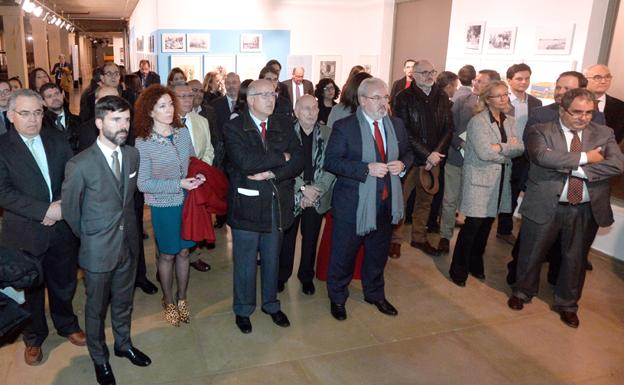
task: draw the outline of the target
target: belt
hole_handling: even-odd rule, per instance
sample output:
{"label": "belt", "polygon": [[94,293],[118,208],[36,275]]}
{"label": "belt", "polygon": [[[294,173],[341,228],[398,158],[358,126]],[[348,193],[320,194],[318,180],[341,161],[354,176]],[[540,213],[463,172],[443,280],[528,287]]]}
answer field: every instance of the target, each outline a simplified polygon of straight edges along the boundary
{"label": "belt", "polygon": [[559,201],[558,204],[564,206],[581,206],[586,205],[592,203],[590,202],[583,202],[576,204],[568,203],[570,202]]}

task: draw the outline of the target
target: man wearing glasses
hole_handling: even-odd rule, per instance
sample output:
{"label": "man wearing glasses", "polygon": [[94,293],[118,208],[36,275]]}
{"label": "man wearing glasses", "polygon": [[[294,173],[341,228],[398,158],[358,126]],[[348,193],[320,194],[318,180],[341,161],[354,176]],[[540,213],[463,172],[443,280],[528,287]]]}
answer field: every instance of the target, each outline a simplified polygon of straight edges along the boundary
{"label": "man wearing glasses", "polygon": [[597,107],[598,111],[603,112],[606,119],[606,125],[612,128],[615,134],[616,141],[619,143],[624,139],[624,101],[608,95],[607,92],[610,88],[613,77],[608,67],[601,64],[597,64],[587,68],[584,73],[588,81],[587,89],[593,93],[597,100]]}
{"label": "man wearing glasses", "polygon": [[[409,136],[415,159],[413,168],[407,176],[403,188],[403,195],[406,200],[414,189],[415,193],[414,209],[412,216],[411,246],[418,249],[431,256],[439,256],[439,251],[428,242],[426,235],[426,227],[435,192],[427,191],[420,178],[420,173],[428,173],[434,168],[442,169],[453,131],[453,121],[450,102],[447,95],[435,83],[437,72],[428,60],[420,60],[415,63],[413,75],[414,81],[410,87],[397,95],[394,106],[395,115],[403,121]],[[396,258],[400,256],[401,232],[401,227],[397,226],[394,230],[390,256]],[[433,172],[429,178],[438,178],[439,173]]]}
{"label": "man wearing glasses", "polygon": [[540,270],[545,255],[559,236],[562,241],[562,261],[554,291],[553,310],[558,312],[563,323],[574,328],[579,326],[577,312],[584,281],[588,250],[599,226],[610,226],[613,222],[613,215],[610,203],[610,178],[624,172],[624,159],[611,128],[591,122],[596,102],[593,93],[585,89],[577,88],[566,92],[561,99],[558,120],[533,126],[528,135],[527,147],[531,164],[529,170],[529,181],[519,212],[523,215],[516,280],[508,305],[512,309],[518,311],[538,293]]}
{"label": "man wearing glasses", "polygon": [[256,80],[250,84],[247,90],[248,109],[242,110],[239,116],[225,124],[224,131],[225,146],[228,158],[229,187],[227,222],[232,229],[232,249],[234,261],[234,297],[233,310],[236,316],[236,324],[244,334],[252,332],[250,317],[256,307],[256,278],[258,253],[261,261],[261,285],[262,311],[270,315],[274,323],[282,328],[290,326],[288,318],[281,310],[277,294],[279,259],[283,233],[294,222],[294,178],[300,174],[304,166],[301,145],[296,136],[292,124],[273,116],[276,100],[275,84],[268,80]]}
{"label": "man wearing glasses", "polygon": [[5,210],[0,243],[4,247],[23,250],[30,253],[41,261],[43,269],[43,284],[26,291],[26,308],[31,314],[31,321],[22,332],[25,345],[24,360],[29,365],[40,365],[43,356],[41,347],[49,332],[45,315],[45,293],[47,288],[51,317],[58,334],[65,337],[74,345],[85,346],[86,338],[80,327],[72,306],[72,300],[77,284],[77,241],[61,214],[61,188],[66,163],[73,155],[70,145],[61,133],[51,129],[42,130],[43,102],[40,95],[30,89],[21,89],[13,92],[9,100],[9,109],[7,115],[14,127],[9,133],[0,137],[0,206]]}

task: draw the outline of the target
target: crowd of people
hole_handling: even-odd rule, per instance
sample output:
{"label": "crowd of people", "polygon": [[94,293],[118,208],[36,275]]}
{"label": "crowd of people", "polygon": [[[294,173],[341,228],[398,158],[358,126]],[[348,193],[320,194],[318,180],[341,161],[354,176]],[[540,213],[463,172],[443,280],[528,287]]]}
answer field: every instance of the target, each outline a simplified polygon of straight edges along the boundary
{"label": "crowd of people", "polygon": [[[364,299],[388,317],[399,315],[385,294],[384,271],[388,258],[400,258],[405,225],[411,224],[409,245],[432,258],[449,253],[455,226],[460,226],[449,269],[450,281],[463,288],[469,276],[485,281],[484,254],[493,222],[498,219],[496,238],[513,246],[507,279],[512,288],[507,306],[518,312],[538,294],[541,264],[549,260],[548,280],[554,287],[553,308],[568,327],[579,327],[577,312],[586,272],[593,267],[587,257],[598,228],[612,224],[609,179],[624,172],[624,158],[618,145],[624,137],[624,102],[607,94],[613,76],[605,65],[593,65],[581,72],[565,71],[555,80],[554,103],[546,106],[528,92],[532,70],[526,63],[510,65],[503,79],[497,71],[465,65],[457,72],[438,72],[429,60],[405,60],[404,75],[390,86],[355,65],[341,88],[329,77],[312,84],[301,67],[293,68],[290,79],[280,82],[281,63],[271,59],[255,78],[242,81],[236,73],[208,72],[203,82],[188,79],[181,68],[172,68],[163,86],[147,60],[140,61],[138,72],[127,74],[124,68],[110,61],[95,69],[90,83],[81,96],[79,116],[69,111],[66,79],[72,71],[62,56],[50,75],[44,68],[31,70],[26,90],[18,78],[0,82],[0,207],[4,208],[0,245],[32,253],[43,266],[42,283],[26,290],[26,307],[31,317],[22,330],[25,345],[24,360],[30,365],[40,364],[48,329],[44,309],[46,288],[54,327],[73,344],[87,346],[99,384],[115,384],[104,336],[104,318],[110,304],[114,338],[114,353],[142,367],[152,360],[132,344],[130,330],[134,288],[153,295],[159,290],[146,276],[143,221],[144,204],[150,208],[164,320],[175,327],[192,321],[192,299],[187,297],[191,267],[206,273],[212,267],[192,252],[215,241],[211,235],[196,237],[188,218],[200,196],[212,207],[227,207],[227,211],[209,208],[207,228],[231,227],[233,263],[233,308],[235,323],[242,333],[252,333],[251,316],[256,307],[256,275],[260,267],[261,309],[281,328],[291,324],[278,299],[293,273],[297,234],[301,234],[301,255],[297,277],[304,295],[315,295],[314,277],[326,279],[331,315],[338,321],[346,320],[350,280],[361,277]],[[72,305],[79,266],[83,271],[86,290],[85,331],[81,329]],[[519,237],[513,236],[513,215],[521,195]],[[218,194],[220,179],[229,181],[228,194]],[[438,245],[432,243],[430,233],[440,233]]]}

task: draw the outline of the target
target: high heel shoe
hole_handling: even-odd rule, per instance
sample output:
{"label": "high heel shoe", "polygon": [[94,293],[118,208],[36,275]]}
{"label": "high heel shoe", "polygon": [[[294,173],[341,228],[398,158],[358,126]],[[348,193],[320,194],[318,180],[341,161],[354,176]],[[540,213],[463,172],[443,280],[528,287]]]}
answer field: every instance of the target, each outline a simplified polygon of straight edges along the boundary
{"label": "high heel shoe", "polygon": [[180,316],[177,308],[176,305],[172,304],[166,304],[164,311],[164,316],[165,320],[173,326],[178,327],[180,326],[179,321],[180,323]]}
{"label": "high heel shoe", "polygon": [[190,323],[190,313],[187,301],[185,300],[178,300],[177,306],[178,308],[179,317],[179,321],[186,323]]}

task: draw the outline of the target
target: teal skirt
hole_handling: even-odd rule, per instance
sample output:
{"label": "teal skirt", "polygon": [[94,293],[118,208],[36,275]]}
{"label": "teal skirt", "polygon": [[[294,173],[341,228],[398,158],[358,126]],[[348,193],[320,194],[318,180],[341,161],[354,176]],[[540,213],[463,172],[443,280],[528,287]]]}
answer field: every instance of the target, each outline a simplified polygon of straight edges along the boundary
{"label": "teal skirt", "polygon": [[195,242],[181,239],[181,232],[183,205],[170,207],[151,207],[151,211],[152,223],[158,250],[164,254],[177,254],[183,249],[193,247]]}

